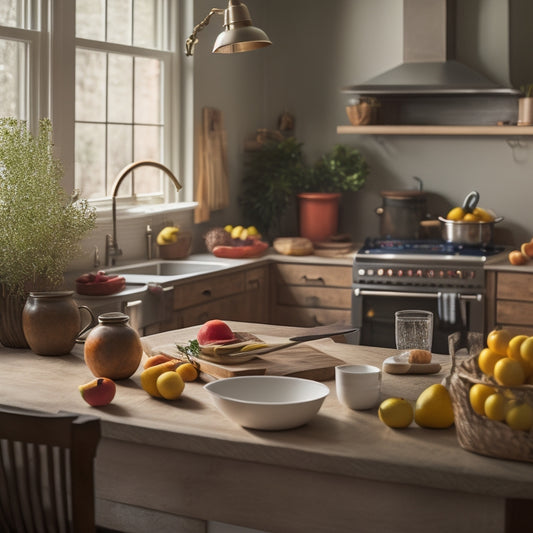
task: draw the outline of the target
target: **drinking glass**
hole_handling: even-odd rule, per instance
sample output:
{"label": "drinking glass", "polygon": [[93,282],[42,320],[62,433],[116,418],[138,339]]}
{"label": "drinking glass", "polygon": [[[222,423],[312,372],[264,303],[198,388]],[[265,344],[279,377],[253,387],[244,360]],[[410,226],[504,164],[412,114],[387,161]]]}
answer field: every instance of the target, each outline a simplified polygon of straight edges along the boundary
{"label": "drinking glass", "polygon": [[398,350],[404,350],[419,349],[426,350],[431,352],[433,335],[433,313],[429,311],[419,310],[404,310],[395,312],[395,332],[396,346]]}

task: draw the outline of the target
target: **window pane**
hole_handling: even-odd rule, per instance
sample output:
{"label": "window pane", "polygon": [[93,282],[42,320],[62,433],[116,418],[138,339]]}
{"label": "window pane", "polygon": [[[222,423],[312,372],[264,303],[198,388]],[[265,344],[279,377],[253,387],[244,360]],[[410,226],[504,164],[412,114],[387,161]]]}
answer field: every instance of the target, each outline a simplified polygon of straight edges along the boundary
{"label": "window pane", "polygon": [[133,45],[142,47],[166,49],[162,44],[163,33],[158,22],[160,20],[161,10],[158,9],[159,4],[151,0],[134,0],[134,40]]}
{"label": "window pane", "polygon": [[105,41],[105,0],[76,0],[76,36],[82,38]]}
{"label": "window pane", "polygon": [[76,124],[75,129],[75,187],[80,190],[82,196],[86,198],[95,198],[102,197],[105,190],[105,125],[97,124]]}
{"label": "window pane", "polygon": [[161,64],[158,60],[146,58],[135,58],[135,101],[134,114],[135,122],[147,124],[161,124]]}
{"label": "window pane", "polygon": [[76,120],[87,121],[98,121],[105,122],[106,118],[106,53],[101,53],[78,49],[76,53],[76,106],[75,108]]}
{"label": "window pane", "polygon": [[[108,192],[110,192],[110,188],[115,178],[122,168],[133,161],[132,136],[132,127],[121,125],[108,125],[108,160],[107,164],[108,182]],[[118,193],[119,196],[127,196],[131,195],[131,178],[127,177],[121,184]]]}
{"label": "window pane", "polygon": [[131,0],[107,0],[107,37],[106,41],[128,45],[132,45],[132,9]]}
{"label": "window pane", "polygon": [[29,29],[29,25],[26,23],[26,19],[29,14],[26,5],[26,0],[0,0],[0,25]]}
{"label": "window pane", "polygon": [[108,59],[108,67],[109,71],[108,80],[108,120],[111,122],[132,123],[133,117],[133,107],[132,103],[133,97],[133,57],[115,54],[109,54]]}
{"label": "window pane", "polygon": [[0,40],[0,85],[1,89],[0,106],[0,116],[8,116],[25,119],[26,85],[26,45],[21,42],[5,40]]}
{"label": "window pane", "polygon": [[[161,139],[162,127],[152,126],[134,126],[134,160],[148,159],[158,161],[162,161]],[[162,192],[161,179],[161,174],[158,170],[147,167],[143,172],[136,172],[135,177],[135,190],[136,194],[141,194]]]}

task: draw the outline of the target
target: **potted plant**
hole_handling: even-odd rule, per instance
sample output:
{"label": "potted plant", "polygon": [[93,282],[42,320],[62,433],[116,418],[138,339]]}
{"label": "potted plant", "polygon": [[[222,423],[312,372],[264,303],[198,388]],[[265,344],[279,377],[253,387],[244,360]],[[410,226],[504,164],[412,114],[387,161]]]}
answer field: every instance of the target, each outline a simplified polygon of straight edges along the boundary
{"label": "potted plant", "polygon": [[314,241],[325,240],[338,232],[338,211],[341,192],[358,191],[364,184],[369,171],[366,161],[359,151],[344,145],[336,145],[333,149],[322,156],[314,165],[304,180],[299,183],[299,209],[300,235]]}
{"label": "potted plant", "polygon": [[66,268],[80,250],[79,243],[83,235],[94,228],[96,213],[85,200],[76,201],[67,195],[61,184],[63,173],[60,161],[53,156],[52,126],[48,119],[40,119],[38,135],[33,136],[24,121],[4,117],[0,121],[0,229],[0,342],[6,347],[28,347],[22,328],[22,311],[27,294],[31,291],[45,291],[57,289],[61,286]]}
{"label": "potted plant", "polygon": [[302,144],[292,137],[267,141],[258,148],[247,152],[245,162],[245,174],[243,180],[243,189],[239,199],[243,214],[245,223],[256,226],[264,237],[271,241],[275,236],[279,235],[281,218],[294,198],[296,184],[303,182],[308,174],[308,169],[305,164],[302,149]]}
{"label": "potted plant", "polygon": [[533,124],[533,84],[529,84],[521,87],[521,91],[523,96],[519,98],[518,105],[518,120],[517,124],[520,126],[527,126]]}

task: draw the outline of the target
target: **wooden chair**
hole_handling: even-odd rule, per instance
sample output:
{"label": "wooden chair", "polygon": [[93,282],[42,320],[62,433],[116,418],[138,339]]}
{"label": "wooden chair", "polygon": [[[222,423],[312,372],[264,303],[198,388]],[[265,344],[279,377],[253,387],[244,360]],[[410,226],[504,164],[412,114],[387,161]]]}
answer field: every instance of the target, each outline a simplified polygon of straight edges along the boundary
{"label": "wooden chair", "polygon": [[96,417],[64,413],[50,414],[0,405],[0,531],[7,533],[61,532],[84,533],[95,533],[94,459],[100,436],[100,420]]}

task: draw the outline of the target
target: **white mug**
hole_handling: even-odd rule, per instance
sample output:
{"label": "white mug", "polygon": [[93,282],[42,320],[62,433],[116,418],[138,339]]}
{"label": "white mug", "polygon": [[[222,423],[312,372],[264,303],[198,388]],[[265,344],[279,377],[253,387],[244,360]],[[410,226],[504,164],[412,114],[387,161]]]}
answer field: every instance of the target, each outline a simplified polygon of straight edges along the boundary
{"label": "white mug", "polygon": [[360,410],[370,409],[379,403],[381,391],[381,379],[382,375],[381,371],[378,367],[363,364],[353,365],[346,364],[335,367],[336,390],[339,401],[351,409]]}

